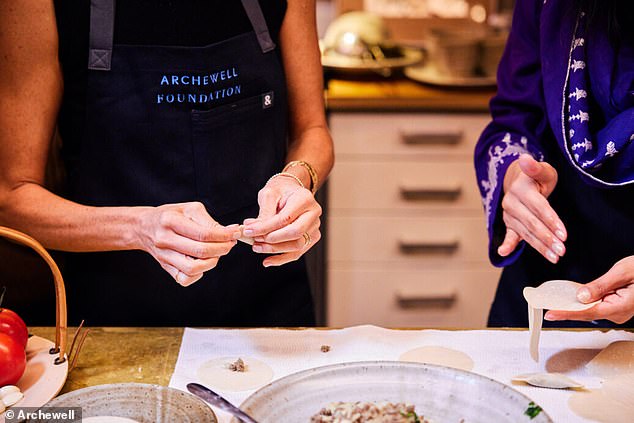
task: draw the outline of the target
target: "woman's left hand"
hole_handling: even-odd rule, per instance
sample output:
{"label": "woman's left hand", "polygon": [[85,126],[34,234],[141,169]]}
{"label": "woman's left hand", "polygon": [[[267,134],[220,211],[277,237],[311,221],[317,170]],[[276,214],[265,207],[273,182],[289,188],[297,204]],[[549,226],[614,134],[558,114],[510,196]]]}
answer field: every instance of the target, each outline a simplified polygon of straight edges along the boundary
{"label": "woman's left hand", "polygon": [[296,260],[321,239],[320,225],[320,217],[323,210],[309,190],[300,186],[298,182],[291,177],[281,175],[272,179],[259,191],[258,198],[260,212],[257,219],[248,219],[244,221],[243,235],[254,239],[253,251],[259,253],[274,254],[263,261],[264,267],[277,266]]}
{"label": "woman's left hand", "polygon": [[598,304],[586,310],[573,312],[567,311],[548,311],[545,316],[545,320],[576,320],[589,321],[601,319],[606,319],[618,324],[625,323],[634,316],[634,256],[629,256],[619,261],[605,274],[579,289],[577,296],[580,302],[588,303],[600,300]]}

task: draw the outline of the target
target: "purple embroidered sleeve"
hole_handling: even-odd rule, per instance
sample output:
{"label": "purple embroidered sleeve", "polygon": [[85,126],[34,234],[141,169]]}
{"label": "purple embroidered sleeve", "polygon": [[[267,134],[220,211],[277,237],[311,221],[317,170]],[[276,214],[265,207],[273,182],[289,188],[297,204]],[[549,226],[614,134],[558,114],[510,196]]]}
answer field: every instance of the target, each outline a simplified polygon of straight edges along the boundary
{"label": "purple embroidered sleeve", "polygon": [[476,146],[474,156],[477,179],[487,220],[487,227],[489,238],[489,258],[494,266],[505,266],[511,264],[519,255],[523,249],[523,242],[510,256],[502,257],[497,254],[497,249],[504,239],[505,233],[505,226],[502,220],[501,200],[503,180],[509,165],[523,153],[529,153],[539,160],[544,160],[539,143],[548,127],[542,85],[539,37],[539,25],[542,2],[537,0],[517,0],[511,30],[505,51],[498,69],[498,92],[489,105],[493,121],[484,130]]}

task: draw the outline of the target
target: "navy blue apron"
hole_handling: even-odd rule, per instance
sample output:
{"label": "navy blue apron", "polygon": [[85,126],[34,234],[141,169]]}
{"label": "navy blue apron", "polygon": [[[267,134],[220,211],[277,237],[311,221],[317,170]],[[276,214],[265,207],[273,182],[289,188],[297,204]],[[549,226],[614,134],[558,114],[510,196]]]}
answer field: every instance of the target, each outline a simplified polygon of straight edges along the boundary
{"label": "navy blue apron", "polygon": [[[287,146],[287,115],[286,82],[280,58],[257,0],[241,0],[254,31],[203,47],[143,46],[113,44],[115,0],[91,0],[88,85],[86,93],[66,92],[61,116],[71,116],[79,101],[86,103],[86,118],[83,133],[61,133],[65,141],[75,136],[76,151],[66,152],[70,199],[90,206],[156,206],[169,203],[201,201],[214,219],[227,226],[258,215],[257,193],[271,176],[283,167]],[[263,256],[252,252],[249,246],[240,243],[197,283],[185,288],[178,285],[149,254],[139,251],[69,254],[67,265],[69,312],[74,321],[85,318],[88,325],[292,326],[314,324],[312,300],[305,264],[302,260],[277,268],[263,268]]]}
{"label": "navy blue apron", "polygon": [[[557,264],[551,264],[531,247],[527,246],[516,262],[504,268],[489,316],[488,325],[494,327],[506,326],[513,327],[528,327],[527,305],[522,293],[524,286],[537,286],[546,280],[561,279],[572,280],[583,283],[589,282],[605,273],[619,260],[634,253],[634,225],[632,220],[634,215],[634,187],[630,186],[607,189],[591,186],[584,182],[577,171],[573,169],[562,155],[555,142],[542,142],[543,148],[550,148],[546,155],[551,163],[558,171],[558,182],[556,188],[550,196],[549,201],[566,226],[568,234],[566,245],[566,253]],[[544,327],[634,327],[634,318],[619,326],[606,320],[591,322],[568,321],[544,322]],[[604,216],[604,225],[596,225],[596,216]]]}

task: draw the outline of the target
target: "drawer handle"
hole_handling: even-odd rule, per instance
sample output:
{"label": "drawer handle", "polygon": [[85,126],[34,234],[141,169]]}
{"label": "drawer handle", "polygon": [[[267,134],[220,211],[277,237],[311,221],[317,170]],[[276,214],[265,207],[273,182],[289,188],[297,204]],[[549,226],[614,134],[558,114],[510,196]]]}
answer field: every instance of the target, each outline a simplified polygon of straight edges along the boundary
{"label": "drawer handle", "polygon": [[410,201],[430,200],[453,201],[457,200],[461,194],[462,188],[459,186],[447,188],[423,187],[419,188],[402,186],[399,188],[401,197],[405,200]]}
{"label": "drawer handle", "polygon": [[399,308],[406,309],[440,308],[451,308],[455,303],[457,299],[457,295],[455,292],[433,295],[435,294],[417,295],[407,295],[396,292],[396,301]]}
{"label": "drawer handle", "polygon": [[440,132],[436,133],[432,132],[411,132],[401,131],[400,134],[401,140],[404,144],[411,145],[454,145],[459,144],[463,137],[463,131],[451,132]]}
{"label": "drawer handle", "polygon": [[430,254],[434,253],[439,254],[452,254],[456,252],[459,247],[459,240],[441,241],[421,241],[399,240],[399,249],[404,254]]}

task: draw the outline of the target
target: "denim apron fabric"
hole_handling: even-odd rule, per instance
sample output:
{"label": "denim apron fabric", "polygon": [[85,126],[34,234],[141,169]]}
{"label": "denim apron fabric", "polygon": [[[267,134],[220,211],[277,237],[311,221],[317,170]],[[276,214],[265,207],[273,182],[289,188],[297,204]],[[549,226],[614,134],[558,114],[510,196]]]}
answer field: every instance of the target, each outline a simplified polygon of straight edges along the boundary
{"label": "denim apron fabric", "polygon": [[[286,83],[279,53],[269,34],[267,25],[257,0],[241,0],[254,31],[203,47],[114,45],[115,0],[91,0],[88,92],[66,92],[61,116],[72,116],[74,107],[85,101],[86,117],[83,133],[62,133],[62,138],[74,137],[79,148],[66,156],[70,199],[90,206],[158,206],[162,204],[201,201],[214,219],[225,225],[241,222],[258,214],[257,194],[269,177],[283,168],[287,145],[287,114]],[[312,301],[305,265],[302,260],[277,268],[263,268],[263,256],[252,252],[249,246],[240,243],[197,283],[185,288],[178,285],[149,254],[139,251],[72,253],[67,256],[69,312],[74,322],[84,318],[89,325],[288,326],[314,324]]]}

